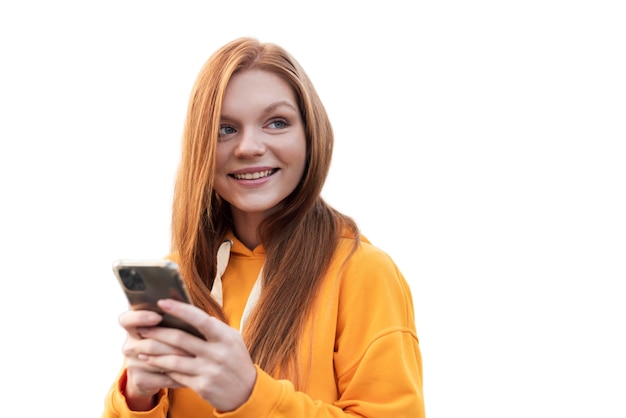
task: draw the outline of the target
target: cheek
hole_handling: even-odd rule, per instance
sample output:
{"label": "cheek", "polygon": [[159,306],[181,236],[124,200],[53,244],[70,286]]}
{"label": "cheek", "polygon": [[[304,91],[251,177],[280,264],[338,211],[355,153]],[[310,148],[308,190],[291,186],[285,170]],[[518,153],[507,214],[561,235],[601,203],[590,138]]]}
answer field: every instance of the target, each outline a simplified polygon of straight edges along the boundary
{"label": "cheek", "polygon": [[229,153],[230,151],[227,146],[223,145],[222,146],[218,145],[216,149],[215,168],[216,174],[224,171],[228,161],[229,157]]}
{"label": "cheek", "polygon": [[218,145],[216,151],[215,168],[214,189],[216,193],[222,197],[224,197],[223,192],[228,191],[225,188],[225,181],[224,177],[226,169],[226,165],[228,160],[228,152],[225,148]]}
{"label": "cheek", "polygon": [[299,154],[299,158],[301,169],[301,176],[304,175],[304,171],[305,169],[306,163],[309,157],[309,153],[306,146],[306,143],[303,139],[303,143],[300,148],[298,154]]}
{"label": "cheek", "polygon": [[292,161],[294,166],[299,167],[300,170],[303,171],[308,155],[305,138],[293,142],[291,146],[288,149],[288,157],[290,161]]}

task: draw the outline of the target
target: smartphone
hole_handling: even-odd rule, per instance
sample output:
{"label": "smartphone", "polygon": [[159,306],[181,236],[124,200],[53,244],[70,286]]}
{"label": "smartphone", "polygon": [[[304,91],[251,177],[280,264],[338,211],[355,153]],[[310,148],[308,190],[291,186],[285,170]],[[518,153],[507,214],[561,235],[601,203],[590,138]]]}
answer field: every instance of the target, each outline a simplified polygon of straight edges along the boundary
{"label": "smartphone", "polygon": [[205,337],[193,326],[173,316],[164,313],[157,305],[157,301],[168,298],[188,303],[192,303],[184,283],[179,273],[178,265],[172,261],[164,259],[154,260],[121,260],[113,261],[113,271],[128,300],[131,310],[150,310],[158,313],[164,317],[158,325],[166,327],[177,328],[204,339]]}

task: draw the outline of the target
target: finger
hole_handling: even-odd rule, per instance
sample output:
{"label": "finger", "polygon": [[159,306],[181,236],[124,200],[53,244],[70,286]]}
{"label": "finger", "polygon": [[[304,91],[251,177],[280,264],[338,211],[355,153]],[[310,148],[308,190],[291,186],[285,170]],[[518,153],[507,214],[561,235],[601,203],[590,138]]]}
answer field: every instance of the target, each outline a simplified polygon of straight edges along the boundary
{"label": "finger", "polygon": [[151,327],[156,325],[161,322],[162,316],[153,311],[141,310],[129,310],[120,315],[118,319],[119,324],[130,334],[138,338],[137,328],[144,327]]}
{"label": "finger", "polygon": [[135,349],[137,353],[141,353],[149,355],[169,355],[194,356],[187,349],[189,339],[196,338],[183,331],[173,328],[156,326],[149,328],[140,328],[138,333],[142,339],[140,340],[142,344],[137,343]]}
{"label": "finger", "polygon": [[139,360],[144,362],[151,370],[162,374],[166,374],[171,377],[183,375],[188,376],[197,374],[200,372],[198,363],[195,357],[172,355],[166,355],[156,356],[140,354],[138,357]]}
{"label": "finger", "polygon": [[170,299],[164,299],[157,302],[159,306],[165,312],[182,320],[193,326],[201,332],[205,337],[207,341],[212,340],[219,340],[222,334],[220,331],[220,327],[229,327],[221,321],[209,315],[200,309],[190,304]]}
{"label": "finger", "polygon": [[149,375],[153,378],[157,378],[160,383],[164,382],[157,375],[167,374],[170,370],[164,367],[163,364],[167,365],[170,362],[156,361],[155,363],[154,359],[158,359],[164,356],[182,357],[180,358],[188,357],[188,354],[179,355],[173,347],[162,344],[157,341],[147,340],[139,340],[139,344],[134,344],[131,350],[126,350],[125,353],[126,364],[128,369],[133,371],[136,376]]}
{"label": "finger", "polygon": [[156,356],[161,355],[170,355],[174,354],[179,355],[189,355],[184,351],[176,347],[164,343],[160,341],[148,338],[141,339],[133,337],[129,335],[123,345],[122,350],[126,363],[130,366],[135,365],[141,368],[146,368],[146,362],[140,360],[140,355],[152,355]]}
{"label": "finger", "polygon": [[172,388],[183,387],[169,375],[167,370],[148,365],[145,361],[139,361],[135,360],[135,361],[127,365],[129,383],[132,382],[135,387],[141,388],[141,392],[151,392],[165,387]]}
{"label": "finger", "polygon": [[189,356],[190,354],[184,350],[178,347],[167,344],[157,339],[149,338],[144,338],[139,342],[135,348],[136,352],[138,353],[155,356],[164,355],[174,355]]}
{"label": "finger", "polygon": [[[134,370],[138,373],[145,373],[159,375],[167,374],[168,370],[165,369],[157,364],[152,364],[147,360],[153,357],[145,354],[138,354],[136,357],[127,361],[127,368]],[[159,356],[153,356],[156,358]]]}

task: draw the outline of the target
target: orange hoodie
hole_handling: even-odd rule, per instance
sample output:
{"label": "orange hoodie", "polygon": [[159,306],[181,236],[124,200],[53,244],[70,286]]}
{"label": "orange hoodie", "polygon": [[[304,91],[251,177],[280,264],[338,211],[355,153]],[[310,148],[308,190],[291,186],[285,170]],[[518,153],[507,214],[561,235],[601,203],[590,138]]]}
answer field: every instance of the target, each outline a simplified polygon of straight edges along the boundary
{"label": "orange hoodie", "polygon": [[[166,418],[220,417],[239,418],[266,418],[344,417],[351,416],[397,418],[419,418],[425,416],[422,385],[422,367],[420,349],[415,327],[412,298],[407,282],[390,257],[363,238],[358,249],[346,264],[342,266],[354,243],[353,237],[343,236],[329,269],[321,285],[304,337],[303,351],[300,372],[306,371],[303,387],[298,392],[290,381],[276,379],[257,367],[257,380],[249,400],[234,411],[220,413],[189,388],[165,390],[160,391],[158,404],[151,411],[137,412],[128,409],[122,390],[126,382],[126,373],[124,367],[106,397],[102,418]],[[251,251],[232,235],[233,244],[229,263],[222,277],[223,289],[223,306],[230,325],[237,329],[250,291],[266,258],[262,246]]]}

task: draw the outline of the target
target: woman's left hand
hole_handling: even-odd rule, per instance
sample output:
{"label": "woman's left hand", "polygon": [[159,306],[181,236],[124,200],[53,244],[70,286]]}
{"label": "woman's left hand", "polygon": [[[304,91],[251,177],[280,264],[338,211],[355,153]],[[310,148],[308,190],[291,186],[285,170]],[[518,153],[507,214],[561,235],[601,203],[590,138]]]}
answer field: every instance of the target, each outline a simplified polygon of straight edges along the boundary
{"label": "woman's left hand", "polygon": [[256,370],[240,333],[220,320],[189,304],[168,299],[159,301],[159,305],[165,312],[181,319],[196,327],[205,336],[206,341],[180,330],[162,327],[142,328],[139,333],[142,337],[157,340],[190,354],[190,356],[172,354],[162,355],[141,355],[141,359],[150,365],[162,370],[172,379],[182,385],[191,388],[218,410],[223,412],[235,410],[249,398],[256,380]]}

